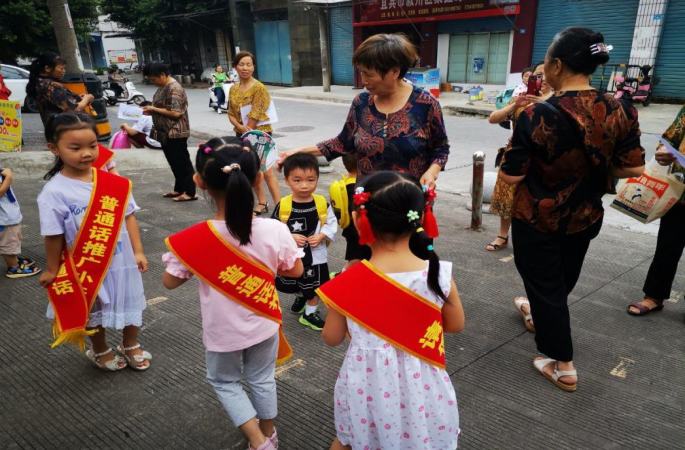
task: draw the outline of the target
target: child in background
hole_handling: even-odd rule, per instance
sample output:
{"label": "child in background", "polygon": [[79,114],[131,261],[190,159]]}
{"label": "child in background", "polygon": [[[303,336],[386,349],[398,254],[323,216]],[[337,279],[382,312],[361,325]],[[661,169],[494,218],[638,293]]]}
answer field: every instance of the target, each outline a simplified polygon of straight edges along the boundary
{"label": "child in background", "polygon": [[300,278],[278,276],[276,285],[279,292],[297,294],[291,309],[292,314],[302,314],[298,322],[317,331],[322,330],[325,323],[319,316],[317,310],[319,300],[314,291],[330,279],[327,261],[327,244],[334,240],[337,229],[337,223],[334,212],[328,205],[324,197],[314,193],[318,185],[319,173],[318,161],[315,156],[304,154],[295,154],[284,161],[283,168],[286,184],[294,193],[285,197],[277,204],[272,217],[286,224],[299,248],[303,248],[305,253],[303,258],[304,272]]}
{"label": "child in background", "polygon": [[[161,144],[157,141],[151,138],[150,135],[153,127],[153,123],[150,111],[144,111],[142,115],[135,125],[131,126],[126,123],[124,123],[119,127],[128,134],[128,138],[132,145],[137,148],[144,148],[161,149]],[[142,108],[153,104],[149,101],[143,101],[138,106]]]}
{"label": "child in background", "polygon": [[460,332],[464,325],[464,315],[456,285],[451,275],[452,263],[439,260],[420,221],[422,212],[433,195],[423,192],[418,181],[406,174],[384,171],[372,175],[361,182],[354,200],[359,209],[354,218],[363,242],[369,242],[372,253],[370,263],[364,262],[355,265],[318,290],[329,308],[322,339],[329,345],[336,346],[342,343],[349,331],[351,341],[334,389],[336,438],[331,450],[368,448],[453,450],[458,446],[459,422],[456,395],[451,381],[444,367],[444,333]]}
{"label": "child in background", "polygon": [[528,81],[530,77],[533,73],[535,69],[534,67],[526,67],[522,72],[522,84],[518,85],[514,90],[512,94],[512,98],[515,98],[522,94],[526,94],[528,87]]}
{"label": "child in background", "polygon": [[[265,267],[271,272],[298,278],[302,273],[302,250],[298,249],[286,226],[273,220],[253,218],[254,200],[251,188],[262,180],[259,157],[249,144],[234,136],[211,139],[198,150],[194,180],[200,189],[206,190],[216,205],[216,213],[212,220],[197,225],[168,238],[167,243],[172,252],[162,256],[166,267],[162,283],[169,289],[176,289],[195,274],[199,279],[204,344],[206,348],[207,380],[213,385],[231,420],[249,439],[250,449],[271,450],[279,447],[274,422],[277,412],[275,365],[279,348],[279,323],[264,314],[267,303],[258,301],[265,289],[275,298],[272,310],[281,314],[273,284],[269,280],[261,291],[250,292],[244,298],[246,283],[257,278],[255,266]],[[245,380],[251,391],[252,402],[242,387],[241,358]],[[217,272],[207,265],[208,261],[220,260]],[[241,259],[233,265],[236,254]]]}
{"label": "child in background", "polygon": [[19,204],[11,187],[13,179],[12,171],[8,168],[0,168],[0,253],[7,267],[6,272],[6,278],[20,278],[32,276],[42,272],[39,268],[35,267],[35,262],[27,258],[19,256],[21,252],[21,222],[23,218],[21,213]]}
{"label": "child in background", "polygon": [[[99,155],[96,126],[91,117],[82,113],[62,113],[51,117],[46,126],[45,133],[49,150],[57,156],[55,166],[44,176],[48,181],[38,197],[41,231],[45,239],[48,266],[40,279],[41,287],[48,288],[58,276],[61,268],[61,259],[65,240],[70,252],[81,250],[74,247],[88,210],[95,187],[93,165]],[[96,333],[89,337],[93,346],[86,352],[87,358],[97,367],[105,371],[118,371],[128,366],[135,370],[144,371],[150,367],[151,354],[141,350],[138,340],[139,329],[142,325],[142,312],[146,306],[141,274],[147,270],[148,263],[144,253],[134,212],[140,210],[131,196],[125,206],[125,215],[112,256],[89,315],[87,329]],[[88,259],[99,259],[106,245],[112,245],[109,238],[116,235],[111,229],[105,229],[100,236],[91,236],[86,244],[89,248],[83,259],[74,261],[77,268]],[[118,355],[114,355],[106,339],[105,328],[123,329],[123,343],[117,347]],[[91,277],[85,271],[80,274],[81,283],[93,283]],[[107,226],[107,213],[97,219],[101,224],[100,231]],[[52,320],[56,317],[51,303],[48,308],[47,316]]]}

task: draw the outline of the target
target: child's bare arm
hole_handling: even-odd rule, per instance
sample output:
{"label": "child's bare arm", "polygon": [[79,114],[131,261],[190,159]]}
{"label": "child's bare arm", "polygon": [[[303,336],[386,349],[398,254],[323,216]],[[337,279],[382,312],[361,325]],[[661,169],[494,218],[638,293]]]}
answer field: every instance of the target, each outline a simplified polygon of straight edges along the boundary
{"label": "child's bare arm", "polygon": [[140,272],[146,272],[148,268],[148,262],[144,253],[138,225],[134,215],[130,214],[125,220],[126,226],[129,236],[134,253],[135,259]]}
{"label": "child's bare arm", "polygon": [[344,340],[348,330],[345,316],[332,308],[329,308],[327,314],[324,328],[322,334],[323,339],[325,343],[331,346],[339,346]]}
{"label": "child's bare arm", "polygon": [[445,302],[442,308],[443,330],[446,333],[458,333],[462,331],[464,327],[465,318],[463,309],[455,281],[451,279],[451,288],[448,297],[448,302]]}
{"label": "child's bare arm", "polygon": [[47,263],[47,267],[40,278],[40,286],[44,288],[51,284],[56,277],[59,271],[64,242],[64,234],[59,235],[45,236],[45,243]]}
{"label": "child's bare arm", "polygon": [[302,275],[303,271],[303,264],[301,259],[297,259],[296,263],[294,265],[291,269],[285,270],[278,270],[278,275],[294,278],[298,278]]}
{"label": "child's bare arm", "polygon": [[174,289],[184,284],[189,279],[180,278],[173,275],[165,271],[163,274],[163,286],[168,289]]}
{"label": "child's bare arm", "polygon": [[10,186],[13,181],[13,175],[11,169],[6,168],[0,171],[0,175],[2,175],[3,179],[2,183],[0,185],[0,197],[4,196],[9,189]]}

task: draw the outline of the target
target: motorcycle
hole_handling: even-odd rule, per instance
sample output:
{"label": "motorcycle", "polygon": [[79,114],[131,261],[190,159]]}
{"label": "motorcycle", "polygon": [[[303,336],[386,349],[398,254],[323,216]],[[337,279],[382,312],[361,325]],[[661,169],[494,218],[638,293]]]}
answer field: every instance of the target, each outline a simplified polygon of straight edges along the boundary
{"label": "motorcycle", "polygon": [[210,95],[209,103],[209,107],[219,112],[227,112],[228,108],[229,100],[229,95],[230,87],[238,81],[238,77],[235,70],[231,70],[228,74],[228,79],[222,86],[224,94],[224,103],[221,105],[217,105],[218,101],[212,82],[210,80],[210,87],[208,88]]}
{"label": "motorcycle", "polygon": [[136,89],[135,85],[127,78],[125,78],[125,87],[122,96],[117,96],[111,86],[109,81],[103,82],[103,97],[109,106],[114,106],[120,102],[131,103],[138,105],[146,100],[144,95]]}
{"label": "motorcycle", "polygon": [[[652,87],[660,82],[659,78],[649,75],[653,68],[649,65],[640,66],[632,65],[627,65],[625,73],[614,77],[616,87],[616,91],[614,97],[618,99],[624,99],[633,102],[642,102],[643,106],[648,107],[652,100]],[[627,76],[628,69],[635,69],[639,70],[639,74],[637,78]]]}

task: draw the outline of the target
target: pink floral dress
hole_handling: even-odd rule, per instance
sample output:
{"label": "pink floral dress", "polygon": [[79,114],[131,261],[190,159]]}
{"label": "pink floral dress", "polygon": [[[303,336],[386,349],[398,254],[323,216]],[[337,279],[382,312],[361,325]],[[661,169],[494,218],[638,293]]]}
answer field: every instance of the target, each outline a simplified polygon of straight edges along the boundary
{"label": "pink floral dress", "polygon": [[[446,371],[437,368],[392,346],[387,342],[348,319],[347,326],[352,338],[335,387],[335,424],[338,438],[343,445],[350,445],[355,450],[395,449],[452,450],[456,448],[460,431],[458,408],[455,390]],[[391,278],[441,307],[443,302],[427,288],[427,270],[414,272],[387,274]],[[440,265],[439,284],[447,296],[450,290],[452,263],[443,261]]]}

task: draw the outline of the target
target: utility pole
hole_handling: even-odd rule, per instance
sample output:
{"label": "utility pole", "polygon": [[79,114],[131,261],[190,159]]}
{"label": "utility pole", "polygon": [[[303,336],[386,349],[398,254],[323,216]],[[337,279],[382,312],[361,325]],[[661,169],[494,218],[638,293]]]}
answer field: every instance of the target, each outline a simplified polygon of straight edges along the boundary
{"label": "utility pole", "polygon": [[325,92],[331,92],[331,71],[328,44],[328,30],[325,12],[325,7],[322,6],[318,8],[318,17],[320,37],[321,59],[322,68],[323,90]]}
{"label": "utility pole", "polygon": [[60,54],[66,61],[66,69],[68,73],[83,73],[84,69],[69,9],[67,0],[47,0],[47,2],[51,17]]}

